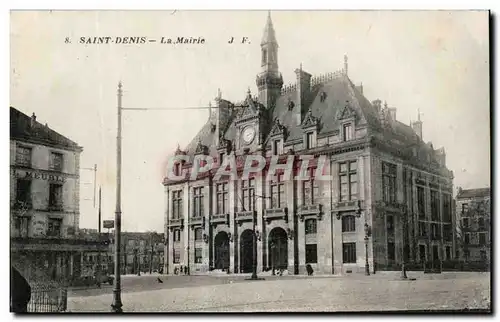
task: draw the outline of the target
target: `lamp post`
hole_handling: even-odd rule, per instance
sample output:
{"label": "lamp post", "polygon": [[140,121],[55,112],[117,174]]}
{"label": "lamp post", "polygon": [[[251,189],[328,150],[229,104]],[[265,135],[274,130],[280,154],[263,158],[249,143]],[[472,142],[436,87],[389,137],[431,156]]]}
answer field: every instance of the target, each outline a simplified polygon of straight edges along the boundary
{"label": "lamp post", "polygon": [[264,278],[259,278],[257,274],[257,237],[258,232],[256,229],[257,216],[257,212],[255,210],[253,213],[253,257],[252,270],[252,274],[250,278],[247,278],[247,280],[264,280]]}
{"label": "lamp post", "polygon": [[121,129],[122,97],[122,83],[119,81],[118,87],[117,100],[118,104],[117,109],[117,169],[116,196],[115,221],[115,238],[114,267],[115,275],[113,293],[113,301],[111,305],[112,311],[116,313],[121,313],[123,305],[121,299],[121,274],[120,255],[121,251],[120,247],[121,243]]}
{"label": "lamp post", "polygon": [[365,275],[368,276],[370,275],[369,263],[368,258],[368,244],[370,231],[369,226],[365,221],[364,229],[365,227],[365,235],[364,239],[365,243]]}
{"label": "lamp post", "polygon": [[405,215],[406,213],[404,207],[402,207],[401,210],[402,217],[401,217],[403,221],[402,224],[402,259],[401,270],[401,274],[400,278],[404,280],[408,279],[406,271],[405,263],[406,259],[406,244],[407,224],[407,218]]}

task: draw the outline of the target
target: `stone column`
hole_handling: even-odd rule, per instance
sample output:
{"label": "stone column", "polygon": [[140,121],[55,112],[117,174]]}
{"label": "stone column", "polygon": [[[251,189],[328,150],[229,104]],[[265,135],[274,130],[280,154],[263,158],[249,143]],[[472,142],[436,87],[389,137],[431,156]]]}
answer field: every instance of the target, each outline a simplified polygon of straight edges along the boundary
{"label": "stone column", "polygon": [[296,215],[296,199],[297,197],[295,193],[295,182],[289,178],[285,178],[285,192],[286,204],[288,209],[288,213],[287,215],[288,219],[288,223],[289,233],[287,230],[288,244],[288,273],[293,275],[294,271],[294,253],[295,255],[294,249],[295,245],[294,245],[297,241],[293,239],[295,237],[293,230],[296,229],[294,222],[294,218]]}
{"label": "stone column", "polygon": [[[342,255],[342,237],[341,220],[337,219],[335,212],[331,215],[331,232],[332,238],[331,245],[333,257],[333,263],[334,267],[333,269],[335,274],[341,274],[343,266]],[[331,170],[332,178],[331,182],[332,206],[333,208],[337,204],[339,195],[338,163],[332,160],[331,165]]]}
{"label": "stone column", "polygon": [[[305,265],[306,265],[305,260],[305,222],[298,219],[297,224],[294,228],[297,238],[296,242],[298,247],[298,254],[299,274],[306,274]],[[297,194],[296,198],[297,200],[296,204],[298,209],[304,203],[303,196],[303,181],[296,180],[297,190]]]}
{"label": "stone column", "polygon": [[180,265],[188,266],[189,257],[190,235],[190,215],[192,204],[191,198],[192,194],[191,187],[186,183],[183,187],[183,207],[181,216],[184,220],[184,227],[181,233],[184,236],[181,239],[181,244]]}
{"label": "stone column", "polygon": [[261,241],[257,240],[257,272],[262,272],[263,268],[263,263],[264,257],[268,252],[265,250],[268,231],[264,230],[263,220],[263,216],[266,208],[267,202],[266,196],[269,196],[266,190],[267,184],[266,179],[264,175],[255,177],[255,195],[262,196],[255,199],[255,208],[257,212],[257,219],[256,230],[260,231],[261,237]]}
{"label": "stone column", "polygon": [[[229,188],[229,222],[228,224],[232,239],[236,238],[234,230],[235,222],[234,220],[235,216],[235,212],[238,208],[239,204],[239,194],[237,190],[238,188],[238,180],[230,180],[228,190]],[[237,273],[235,269],[235,260],[234,247],[234,243],[230,239],[229,244],[230,273],[231,272]]]}

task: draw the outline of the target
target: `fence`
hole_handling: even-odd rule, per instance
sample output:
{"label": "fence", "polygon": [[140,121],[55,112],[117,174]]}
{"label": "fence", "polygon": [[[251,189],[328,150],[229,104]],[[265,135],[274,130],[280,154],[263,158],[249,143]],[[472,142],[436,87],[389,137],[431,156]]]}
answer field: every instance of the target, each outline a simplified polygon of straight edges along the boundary
{"label": "fence", "polygon": [[27,312],[62,312],[66,311],[67,307],[67,289],[63,288],[33,288],[31,294],[31,299],[28,305]]}

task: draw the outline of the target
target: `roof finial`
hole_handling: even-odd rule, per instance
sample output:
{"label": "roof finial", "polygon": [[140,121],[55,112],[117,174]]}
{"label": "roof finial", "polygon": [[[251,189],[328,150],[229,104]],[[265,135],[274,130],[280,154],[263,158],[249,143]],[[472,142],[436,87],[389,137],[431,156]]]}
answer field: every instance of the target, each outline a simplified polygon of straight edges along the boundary
{"label": "roof finial", "polygon": [[118,88],[121,89],[122,87],[122,81],[120,80],[118,84]]}

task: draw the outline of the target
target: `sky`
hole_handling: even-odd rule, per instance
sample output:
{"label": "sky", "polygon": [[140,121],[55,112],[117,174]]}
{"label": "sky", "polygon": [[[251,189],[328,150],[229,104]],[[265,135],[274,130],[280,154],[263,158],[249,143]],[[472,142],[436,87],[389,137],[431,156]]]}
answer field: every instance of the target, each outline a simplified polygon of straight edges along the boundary
{"label": "sky", "polygon": [[[34,111],[38,120],[80,144],[84,149],[81,155],[81,168],[98,166],[97,185],[102,187],[102,219],[114,219],[116,185],[116,167],[117,83],[122,80],[124,93],[123,108],[180,108],[166,111],[123,111],[122,212],[122,228],[127,231],[163,230],[164,214],[164,190],[162,184],[165,160],[178,146],[185,147],[208,118],[208,110],[181,110],[186,107],[208,106],[209,102],[213,104],[219,87],[223,98],[236,101],[243,100],[249,87],[256,94],[255,77],[260,70],[260,42],[268,11],[20,11],[11,13],[10,105],[29,115]],[[348,55],[350,79],[356,84],[363,84],[365,96],[370,100],[381,99],[397,109],[397,119],[407,124],[421,113],[424,140],[432,142],[435,148],[444,147],[447,155],[447,165],[455,174],[454,187],[477,188],[490,186],[490,129],[488,12],[475,11],[272,11],[272,18],[279,47],[279,67],[286,85],[295,81],[294,70],[300,66],[313,76],[342,69],[344,54]],[[80,228],[97,228],[97,211],[93,206],[93,172],[81,170]],[[147,37],[158,42],[141,44],[79,44],[79,37]],[[180,45],[160,44],[161,37],[176,38],[182,36],[206,39],[204,44]],[[230,37],[248,37],[250,43],[227,44]]]}

